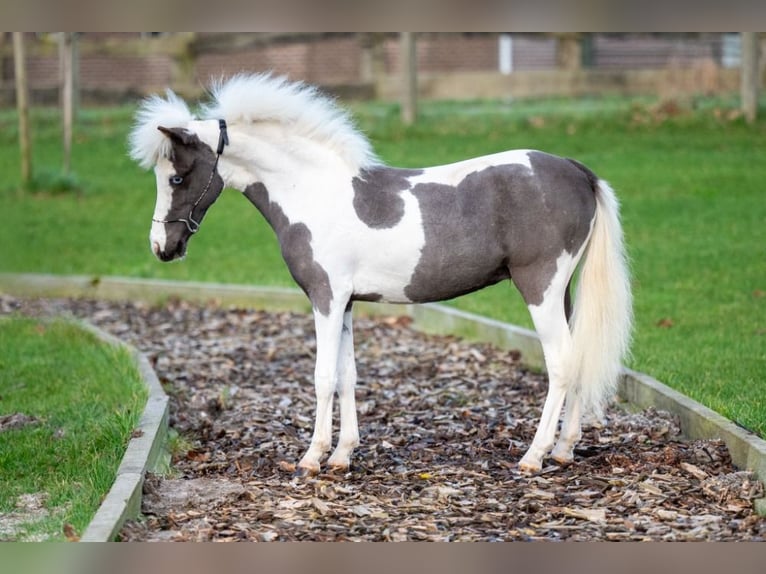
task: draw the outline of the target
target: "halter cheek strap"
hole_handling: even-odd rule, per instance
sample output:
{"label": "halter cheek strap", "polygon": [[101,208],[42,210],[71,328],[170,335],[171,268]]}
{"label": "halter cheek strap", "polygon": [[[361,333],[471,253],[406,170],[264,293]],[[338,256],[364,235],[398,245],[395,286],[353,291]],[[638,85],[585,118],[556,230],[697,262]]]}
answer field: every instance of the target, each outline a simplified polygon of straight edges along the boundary
{"label": "halter cheek strap", "polygon": [[225,145],[229,145],[229,141],[228,137],[226,120],[222,119],[219,119],[219,139],[217,149],[217,156],[222,155]]}
{"label": "halter cheek strap", "polygon": [[193,212],[208,192],[216,172],[219,159],[223,152],[225,146],[230,144],[227,131],[227,125],[224,119],[219,119],[219,136],[216,154],[216,158],[207,183],[199,196],[192,206],[187,218],[181,218],[170,220],[166,219],[164,220],[152,219],[153,222],[165,224],[170,223],[180,222],[184,223],[191,234],[195,234],[200,229],[200,223],[193,218]]}

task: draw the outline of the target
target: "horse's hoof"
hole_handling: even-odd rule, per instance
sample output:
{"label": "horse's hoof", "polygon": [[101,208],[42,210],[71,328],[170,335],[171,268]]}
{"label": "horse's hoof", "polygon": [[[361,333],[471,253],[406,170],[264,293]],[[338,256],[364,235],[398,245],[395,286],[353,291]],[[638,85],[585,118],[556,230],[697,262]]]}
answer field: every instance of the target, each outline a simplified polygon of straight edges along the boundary
{"label": "horse's hoof", "polygon": [[537,464],[528,462],[522,460],[518,466],[519,470],[522,474],[531,475],[540,472],[542,468],[542,465],[538,463]]}
{"label": "horse's hoof", "polygon": [[557,463],[562,466],[568,466],[574,462],[573,456],[565,456],[555,455],[551,454],[551,459]]}
{"label": "horse's hoof", "polygon": [[328,472],[331,474],[344,474],[348,472],[350,467],[349,464],[340,463],[332,464],[328,463]]}
{"label": "horse's hoof", "polygon": [[565,466],[570,464],[574,461],[574,457],[573,448],[565,445],[557,444],[557,445],[550,454],[551,459],[560,465]]}
{"label": "horse's hoof", "polygon": [[294,476],[300,478],[316,476],[319,473],[320,469],[318,465],[315,467],[311,467],[298,465],[295,469]]}

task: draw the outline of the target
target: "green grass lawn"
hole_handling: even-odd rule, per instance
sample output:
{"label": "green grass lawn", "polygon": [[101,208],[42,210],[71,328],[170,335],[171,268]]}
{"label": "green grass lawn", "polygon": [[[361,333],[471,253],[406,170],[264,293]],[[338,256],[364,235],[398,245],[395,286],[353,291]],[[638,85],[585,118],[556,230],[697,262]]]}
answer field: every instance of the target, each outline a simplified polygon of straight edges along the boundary
{"label": "green grass lawn", "polygon": [[[499,102],[422,102],[420,123],[407,129],[399,123],[397,106],[378,103],[357,104],[352,109],[381,156],[390,164],[412,167],[444,163],[512,148],[534,148],[579,159],[611,183],[621,198],[634,279],[636,328],[631,367],[652,375],[746,427],[766,437],[766,163],[763,159],[766,127],[763,120],[750,127],[736,114],[736,99],[694,99],[667,114],[650,99],[592,98],[588,99]],[[227,192],[211,210],[183,263],[160,264],[148,250],[148,231],[154,203],[154,175],[140,170],[126,157],[126,138],[133,108],[82,110],[77,128],[73,165],[83,189],[80,197],[73,193],[19,195],[15,114],[0,111],[0,204],[4,220],[0,230],[0,271],[136,276],[267,285],[292,285],[272,234],[257,211],[237,192]],[[530,327],[529,317],[517,293],[508,285],[500,285],[452,302],[461,308]],[[34,110],[35,165],[55,168],[60,162],[58,121],[55,111]]]}
{"label": "green grass lawn", "polygon": [[64,524],[70,524],[78,536],[83,532],[113,482],[126,445],[143,409],[148,395],[128,351],[107,345],[77,326],[62,320],[47,322],[17,317],[0,317],[0,415],[24,415],[27,424],[0,429],[0,526],[13,533],[0,531],[0,540],[64,540]]}

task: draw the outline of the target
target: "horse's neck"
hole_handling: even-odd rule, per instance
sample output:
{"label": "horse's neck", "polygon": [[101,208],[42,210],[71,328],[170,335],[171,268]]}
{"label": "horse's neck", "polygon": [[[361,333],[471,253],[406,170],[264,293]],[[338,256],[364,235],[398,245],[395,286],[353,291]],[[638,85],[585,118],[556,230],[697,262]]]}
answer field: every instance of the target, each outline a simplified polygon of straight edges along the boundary
{"label": "horse's neck", "polygon": [[304,137],[281,134],[271,131],[257,132],[253,130],[245,134],[229,134],[230,146],[221,157],[219,169],[227,187],[238,189],[261,213],[276,233],[278,240],[282,243],[291,223],[311,221],[337,202],[358,171],[331,148]]}
{"label": "horse's neck", "polygon": [[[333,149],[303,136],[291,134],[276,126],[263,126],[259,129],[238,130],[230,135],[231,147],[226,149],[221,159],[220,172],[227,186],[237,189],[244,193],[248,187],[255,183],[260,183],[266,186],[271,197],[304,192],[300,188],[314,182],[343,179],[350,180],[357,171],[349,165]],[[318,189],[312,193],[321,193],[326,190]]]}

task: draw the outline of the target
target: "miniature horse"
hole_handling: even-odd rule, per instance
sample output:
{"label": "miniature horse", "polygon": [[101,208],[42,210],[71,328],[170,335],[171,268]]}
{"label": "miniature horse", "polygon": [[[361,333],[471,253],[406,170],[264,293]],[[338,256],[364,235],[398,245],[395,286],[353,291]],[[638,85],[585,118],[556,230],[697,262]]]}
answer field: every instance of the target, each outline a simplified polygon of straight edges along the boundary
{"label": "miniature horse", "polygon": [[[356,380],[351,311],[354,300],[415,303],[446,300],[510,278],[528,306],[543,349],[550,384],[535,437],[518,466],[525,472],[538,472],[547,453],[560,463],[572,461],[574,445],[581,436],[581,417],[588,412],[600,416],[608,397],[614,392],[631,331],[631,293],[617,202],[611,187],[580,162],[530,150],[514,150],[435,167],[402,169],[384,165],[374,154],[368,140],[356,130],[348,114],[315,88],[271,75],[240,75],[212,87],[213,103],[202,107],[198,118],[171,90],[164,99],[156,95],[143,101],[130,137],[131,155],[143,168],[155,167],[157,196],[150,236],[151,249],[162,262],[184,257],[189,240],[224,187],[237,188],[262,214],[276,233],[288,270],[312,302],[317,341],[315,374],[316,418],[311,445],[296,467],[299,474],[318,473],[321,459],[331,447],[334,392],[340,399],[340,431],[337,446],[328,461],[329,468],[346,470],[359,439],[354,391]],[[570,302],[570,282],[582,260],[574,306]],[[561,410],[565,408],[558,442],[554,443]]]}

